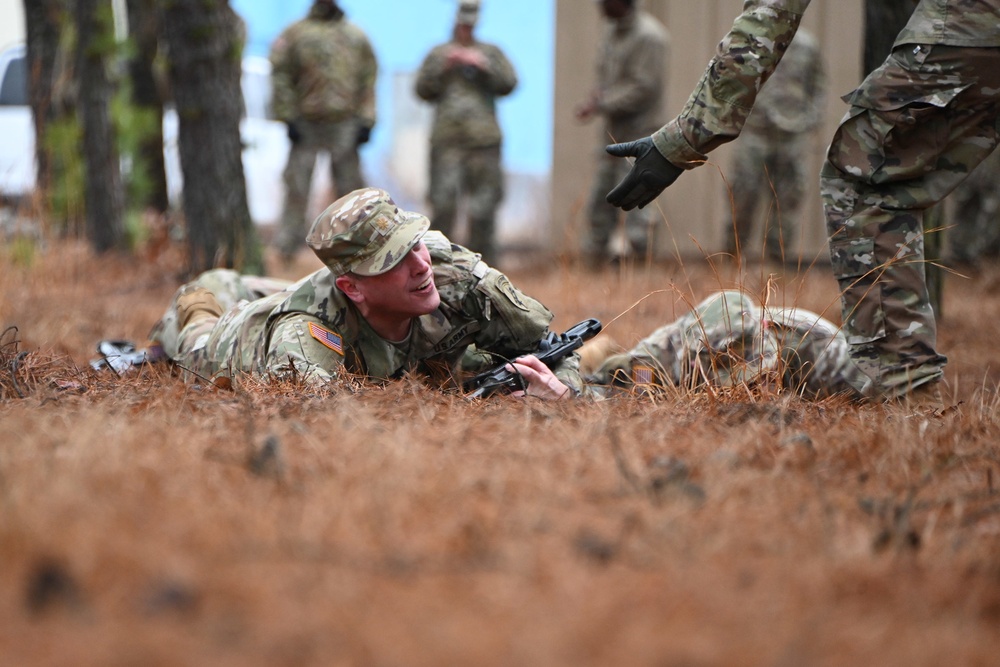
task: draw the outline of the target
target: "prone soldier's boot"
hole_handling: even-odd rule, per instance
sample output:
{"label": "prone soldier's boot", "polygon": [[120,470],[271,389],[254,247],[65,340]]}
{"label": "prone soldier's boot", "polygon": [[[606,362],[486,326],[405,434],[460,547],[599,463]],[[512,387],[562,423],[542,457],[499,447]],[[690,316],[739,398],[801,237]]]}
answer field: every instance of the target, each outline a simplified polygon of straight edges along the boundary
{"label": "prone soldier's boot", "polygon": [[191,287],[184,290],[177,298],[176,303],[178,329],[184,329],[188,324],[207,318],[217,318],[222,315],[223,309],[211,292],[203,287]]}

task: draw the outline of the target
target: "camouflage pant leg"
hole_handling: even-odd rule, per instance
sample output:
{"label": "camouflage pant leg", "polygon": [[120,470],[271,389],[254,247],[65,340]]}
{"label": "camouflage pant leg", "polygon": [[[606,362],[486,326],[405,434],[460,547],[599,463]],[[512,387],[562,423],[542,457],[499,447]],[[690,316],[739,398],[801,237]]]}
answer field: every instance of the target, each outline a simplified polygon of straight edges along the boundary
{"label": "camouflage pant leg", "polygon": [[954,203],[952,225],[947,231],[949,250],[949,259],[962,262],[972,262],[984,257],[995,257],[1000,249],[1000,168],[1000,150],[994,150],[950,196]]}
{"label": "camouflage pant leg", "polygon": [[[936,321],[929,300],[924,270],[923,213],[950,192],[996,146],[1000,83],[1000,49],[912,46],[897,48],[885,64],[869,76],[852,98],[853,105],[833,137],[821,180],[833,270],[842,290],[844,330],[857,365],[872,381],[872,395],[886,398],[902,395],[917,386],[940,378],[947,359],[936,352]],[[914,103],[900,105],[899,99],[916,99]]]}
{"label": "camouflage pant leg", "polygon": [[429,165],[429,188],[428,197],[432,211],[432,228],[441,232],[449,238],[453,238],[459,199],[462,187],[462,165],[463,153],[460,148],[449,146],[432,146]]}
{"label": "camouflage pant leg", "polygon": [[183,337],[177,325],[177,297],[185,290],[194,287],[200,287],[210,290],[225,312],[243,300],[253,300],[284,289],[290,283],[281,280],[251,276],[242,276],[237,272],[226,269],[218,269],[202,273],[193,281],[181,287],[175,294],[168,309],[155,325],[149,335],[149,339],[160,344],[170,359],[177,360],[184,354],[182,338],[193,340],[190,336]]}
{"label": "camouflage pant leg", "polygon": [[482,254],[488,264],[495,260],[495,225],[496,211],[503,196],[503,176],[501,164],[501,151],[500,146],[476,147],[433,146],[431,155],[430,186],[429,197],[433,213],[431,226],[448,236],[454,233],[454,226],[460,200],[465,196],[469,227],[469,237],[465,245],[474,251]]}
{"label": "camouflage pant leg", "polygon": [[304,245],[308,222],[306,217],[312,180],[317,156],[322,152],[329,153],[334,199],[364,186],[357,149],[358,122],[352,119],[333,123],[319,123],[300,121],[297,125],[301,136],[297,142],[292,144],[283,177],[286,191],[286,197],[278,243],[283,254],[290,255]]}
{"label": "camouflage pant leg", "polygon": [[[729,193],[731,197],[730,223],[724,235],[727,240],[726,250],[735,254],[737,240],[744,252],[756,242],[752,238],[755,220],[763,213],[765,222],[763,249],[767,256],[781,258],[784,251],[790,248],[796,236],[797,216],[805,191],[806,181],[805,137],[788,134],[778,138],[746,133],[736,141],[729,177]],[[759,210],[763,201],[766,210]]]}
{"label": "camouflage pant leg", "polygon": [[277,244],[281,252],[287,256],[291,255],[304,245],[307,229],[306,215],[313,172],[319,148],[306,143],[301,139],[292,144],[283,175],[285,190],[285,200],[280,229],[278,233]]}
{"label": "camouflage pant leg", "polygon": [[637,208],[623,214],[621,210],[605,201],[607,194],[623,179],[630,169],[630,165],[627,161],[607,155],[602,145],[598,159],[597,168],[589,199],[589,232],[585,244],[585,251],[593,256],[605,257],[609,251],[609,241],[619,225],[620,215],[625,215],[625,234],[633,252],[644,255],[651,244],[655,207]]}
{"label": "camouflage pant leg", "polygon": [[355,190],[366,187],[366,183],[362,174],[357,139],[361,124],[354,118],[336,123],[322,125],[318,129],[319,143],[329,155],[333,188],[333,198],[337,199]]}
{"label": "camouflage pant leg", "polygon": [[501,150],[499,146],[466,149],[465,187],[469,228],[469,248],[482,254],[484,261],[493,265],[496,261],[495,222],[497,209],[503,197],[503,176],[501,164]]}

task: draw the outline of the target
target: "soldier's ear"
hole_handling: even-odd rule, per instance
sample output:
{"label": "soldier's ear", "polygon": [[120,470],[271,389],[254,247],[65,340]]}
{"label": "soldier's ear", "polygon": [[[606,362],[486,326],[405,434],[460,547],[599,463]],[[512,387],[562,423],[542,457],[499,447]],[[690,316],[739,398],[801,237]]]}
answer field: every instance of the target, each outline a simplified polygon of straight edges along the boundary
{"label": "soldier's ear", "polygon": [[364,295],[358,286],[357,281],[354,276],[348,273],[336,277],[335,284],[340,291],[343,292],[348,299],[355,303],[362,303],[364,300]]}

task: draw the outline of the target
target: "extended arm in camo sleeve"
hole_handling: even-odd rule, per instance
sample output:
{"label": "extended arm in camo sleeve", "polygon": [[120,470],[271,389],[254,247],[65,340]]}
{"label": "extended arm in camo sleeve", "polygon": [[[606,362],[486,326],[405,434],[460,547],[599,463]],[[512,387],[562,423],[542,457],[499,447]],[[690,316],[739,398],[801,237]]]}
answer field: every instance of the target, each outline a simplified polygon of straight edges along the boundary
{"label": "extended arm in camo sleeve", "polygon": [[743,12],[735,21],[731,30],[720,43],[717,52],[679,115],[654,134],[653,141],[661,154],[676,166],[690,169],[704,162],[708,153],[719,146],[736,138],[744,125],[762,85],[773,72],[793,37],[810,0],[746,0]]}

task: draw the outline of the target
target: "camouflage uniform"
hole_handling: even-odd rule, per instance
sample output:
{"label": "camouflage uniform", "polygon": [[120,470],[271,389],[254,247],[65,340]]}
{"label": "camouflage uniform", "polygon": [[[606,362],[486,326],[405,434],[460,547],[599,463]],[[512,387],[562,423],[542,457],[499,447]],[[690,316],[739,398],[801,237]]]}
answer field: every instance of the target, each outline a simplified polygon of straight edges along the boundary
{"label": "camouflage uniform", "polygon": [[447,56],[459,43],[452,41],[434,47],[425,58],[419,70],[415,87],[418,97],[436,106],[430,141],[430,178],[428,198],[432,209],[432,227],[446,235],[453,234],[460,196],[465,195],[469,232],[468,246],[481,254],[486,261],[496,261],[495,234],[495,213],[503,197],[503,174],[501,164],[502,133],[496,117],[496,98],[510,94],[517,84],[517,74],[506,56],[497,46],[473,40],[471,47],[483,55],[488,64],[482,69],[469,65],[450,67]]}
{"label": "camouflage uniform", "polygon": [[[871,381],[868,391],[873,397],[893,398],[941,377],[946,359],[936,352],[936,326],[928,298],[923,266],[922,212],[940,200],[991,152],[997,142],[996,122],[1000,73],[1000,0],[921,0],[887,61],[846,98],[852,106],[833,139],[821,177],[833,269],[841,285],[844,328],[855,361]],[[775,67],[795,31],[810,0],[748,0],[680,115],[653,135],[653,141],[663,156],[677,166],[690,169],[704,162],[709,151],[738,136],[759,89]]]}
{"label": "camouflage uniform", "polygon": [[[662,24],[646,12],[635,10],[624,17],[607,25],[599,50],[596,98],[599,112],[604,118],[597,154],[597,169],[590,196],[589,211],[590,233],[584,250],[593,257],[604,257],[608,252],[609,242],[618,225],[619,211],[605,200],[605,194],[628,173],[629,164],[608,154],[603,149],[609,139],[615,142],[626,141],[649,135],[658,125],[661,119],[669,49],[669,34]],[[649,246],[655,222],[653,209],[635,209],[625,214],[625,234],[633,252],[645,255]]]}
{"label": "camouflage uniform", "polygon": [[967,179],[950,195],[952,222],[946,232],[949,248],[948,258],[951,263],[974,264],[984,258],[996,259],[1000,254],[1000,150],[996,150],[968,175]]}
{"label": "camouflage uniform", "polygon": [[[151,335],[176,363],[204,378],[235,377],[244,374],[276,378],[296,377],[319,384],[337,376],[343,370],[378,381],[396,378],[410,371],[426,374],[444,386],[462,372],[480,370],[489,353],[505,360],[536,348],[553,317],[549,310],[514,287],[504,275],[482,262],[477,254],[453,244],[439,232],[426,232],[429,222],[424,216],[399,211],[383,191],[371,188],[349,194],[328,208],[315,222],[307,241],[326,266],[292,284],[239,276],[229,270],[210,271],[198,278],[196,285],[210,289],[226,310],[222,316],[193,320],[178,331],[176,300]],[[397,264],[421,238],[428,247],[441,303],[435,310],[414,320],[408,337],[403,342],[390,342],[379,336],[335,284],[336,277],[349,271],[366,275],[377,273],[387,264]],[[557,376],[571,388],[580,389],[579,358],[573,355],[556,368]],[[348,243],[337,222],[360,211],[367,221],[354,227]],[[186,285],[178,293],[178,297],[192,288]]]}
{"label": "camouflage uniform", "polygon": [[724,231],[727,251],[735,255],[738,248],[745,255],[751,243],[751,235],[762,201],[766,204],[764,254],[772,259],[783,262],[785,251],[792,247],[799,223],[797,217],[806,190],[811,134],[821,120],[825,94],[825,76],[818,42],[807,31],[799,30],[773,75],[763,87],[734,149],[728,180],[727,200],[730,204],[730,218]]}
{"label": "camouflage uniform", "polygon": [[273,45],[270,57],[272,68],[273,106],[275,117],[290,124],[299,137],[292,144],[284,175],[286,198],[278,244],[286,258],[301,247],[306,232],[306,213],[313,172],[318,152],[329,153],[335,198],[364,186],[358,154],[359,137],[375,125],[375,85],[377,65],[372,47],[362,30],[337,12],[334,17],[324,16],[321,9],[314,4],[309,16],[284,30]]}
{"label": "camouflage uniform", "polygon": [[795,308],[773,308],[756,304],[750,297],[740,291],[724,291],[709,297],[680,319],[657,330],[626,353],[609,357],[592,377],[585,378],[590,392],[602,395],[609,393],[604,387],[659,391],[669,387],[691,389],[707,384],[717,387],[732,387],[768,383],[811,398],[841,394],[856,396],[855,386],[865,381],[851,359],[846,340],[835,326],[815,313]]}

